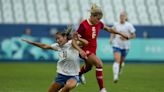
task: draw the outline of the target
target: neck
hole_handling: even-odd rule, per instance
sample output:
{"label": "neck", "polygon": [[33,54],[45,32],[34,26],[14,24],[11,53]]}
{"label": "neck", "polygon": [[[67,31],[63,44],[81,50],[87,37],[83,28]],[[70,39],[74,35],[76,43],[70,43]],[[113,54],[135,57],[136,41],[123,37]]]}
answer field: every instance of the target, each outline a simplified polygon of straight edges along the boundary
{"label": "neck", "polygon": [[95,23],[92,19],[91,17],[89,20],[92,25],[95,25]]}
{"label": "neck", "polygon": [[124,21],[120,21],[121,24],[124,24],[126,22]]}

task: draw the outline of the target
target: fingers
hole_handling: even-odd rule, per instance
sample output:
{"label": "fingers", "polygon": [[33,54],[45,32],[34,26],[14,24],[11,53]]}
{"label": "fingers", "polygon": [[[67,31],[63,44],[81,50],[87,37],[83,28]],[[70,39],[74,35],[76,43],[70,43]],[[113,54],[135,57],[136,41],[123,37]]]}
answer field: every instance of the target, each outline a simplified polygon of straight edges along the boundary
{"label": "fingers", "polygon": [[86,58],[88,58],[86,53],[85,53],[83,50],[80,54],[82,58],[88,59]]}

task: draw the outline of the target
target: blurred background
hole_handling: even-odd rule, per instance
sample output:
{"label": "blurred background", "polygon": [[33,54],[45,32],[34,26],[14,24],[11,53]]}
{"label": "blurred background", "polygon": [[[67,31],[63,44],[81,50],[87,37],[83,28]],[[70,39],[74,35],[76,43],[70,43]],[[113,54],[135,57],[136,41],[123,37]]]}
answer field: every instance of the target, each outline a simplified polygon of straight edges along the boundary
{"label": "blurred background", "polygon": [[[135,25],[137,37],[136,39],[132,40],[132,48],[127,58],[128,61],[133,62],[164,62],[164,56],[163,58],[164,50],[164,0],[0,0],[0,62],[7,61],[22,61],[20,62],[27,61],[40,61],[38,60],[47,61],[55,61],[57,58],[57,54],[51,51],[46,51],[42,49],[29,45],[23,42],[18,39],[19,37],[28,39],[32,41],[43,42],[41,43],[52,44],[54,40],[51,35],[57,31],[63,31],[67,25],[73,25],[75,32],[78,26],[82,19],[86,19],[90,16],[88,11],[92,3],[96,3],[103,9],[104,15],[102,20],[106,25],[111,26],[118,21],[120,11],[124,10],[128,13],[128,21]],[[109,38],[110,34],[104,31],[100,31],[98,43],[99,43],[97,54],[105,62],[111,62],[113,59],[112,50],[109,43]]]}
{"label": "blurred background", "polygon": [[[104,71],[104,77],[106,89],[112,92],[164,92],[164,70],[163,72],[164,64],[164,0],[0,0],[0,92],[47,92],[48,88],[54,79],[56,67],[58,56],[56,52],[49,50],[44,50],[28,44],[18,39],[23,38],[30,40],[47,44],[51,44],[55,42],[52,36],[55,32],[60,31],[64,31],[68,25],[72,25],[75,32],[78,27],[81,20],[89,18],[89,10],[92,3],[95,3],[101,7],[103,11],[104,15],[102,20],[106,25],[111,26],[119,20],[119,15],[122,10],[126,11],[128,15],[128,20],[135,26],[137,38],[131,40],[131,48],[126,61],[124,72],[121,76],[118,84],[114,84],[112,80],[112,68],[113,56],[111,46],[109,41],[110,33],[103,31],[100,32],[98,40],[98,45],[97,56],[101,58],[104,63],[103,69]],[[95,74],[94,68],[89,73],[85,74],[86,76],[87,84],[80,86],[76,88],[71,92],[98,92],[98,86],[96,83],[96,78],[92,78]]]}

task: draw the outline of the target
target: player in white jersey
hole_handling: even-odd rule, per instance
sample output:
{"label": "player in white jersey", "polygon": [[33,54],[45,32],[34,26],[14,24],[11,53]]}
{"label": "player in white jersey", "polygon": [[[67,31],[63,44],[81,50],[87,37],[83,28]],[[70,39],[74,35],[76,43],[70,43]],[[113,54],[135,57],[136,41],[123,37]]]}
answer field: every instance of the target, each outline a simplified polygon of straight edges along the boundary
{"label": "player in white jersey", "polygon": [[[75,49],[72,46],[73,42],[78,41],[79,41],[79,46],[82,42],[82,44],[88,44],[88,41],[85,40],[77,36],[77,33],[74,33],[73,36],[72,40],[69,39],[69,33],[70,33],[72,29],[68,27],[67,32],[58,32],[55,34],[55,38],[57,42],[51,45],[44,44],[36,42],[32,42],[28,40],[24,39],[21,39],[24,41],[31,44],[44,49],[49,49],[53,50],[58,51],[59,61],[58,59],[57,66],[57,76],[55,80],[55,82],[53,82],[48,91],[49,92],[58,92],[60,89],[60,92],[68,92],[72,89],[76,87],[76,86],[79,82],[79,75],[80,67],[79,52]],[[85,58],[85,55],[81,55],[84,56]]]}
{"label": "player in white jersey", "polygon": [[127,22],[127,16],[125,12],[124,11],[120,13],[120,20],[119,22],[114,24],[113,28],[120,32],[124,33],[124,34],[128,35],[129,40],[128,38],[128,40],[116,34],[111,34],[110,39],[110,43],[112,44],[114,56],[115,61],[113,65],[113,72],[114,78],[113,76],[114,80],[114,83],[118,83],[117,82],[119,78],[119,75],[121,71],[122,67],[124,64],[124,63],[126,56],[127,55],[130,48],[130,44],[129,39],[132,39],[136,37],[135,33],[135,29],[133,25],[131,23]]}

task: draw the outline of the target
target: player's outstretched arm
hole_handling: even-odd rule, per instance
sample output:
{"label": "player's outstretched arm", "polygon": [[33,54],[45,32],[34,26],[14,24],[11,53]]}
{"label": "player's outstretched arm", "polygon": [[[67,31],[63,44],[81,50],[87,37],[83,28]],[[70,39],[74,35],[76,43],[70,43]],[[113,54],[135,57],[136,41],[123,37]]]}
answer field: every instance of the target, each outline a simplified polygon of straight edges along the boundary
{"label": "player's outstretched arm", "polygon": [[125,34],[117,31],[113,28],[107,27],[109,26],[104,26],[104,30],[106,30],[106,31],[111,33],[120,35],[126,39],[129,39],[128,35]]}
{"label": "player's outstretched arm", "polygon": [[34,42],[21,38],[21,40],[28,43],[41,48],[44,49],[55,49],[53,48],[49,45],[41,43],[35,42]]}

